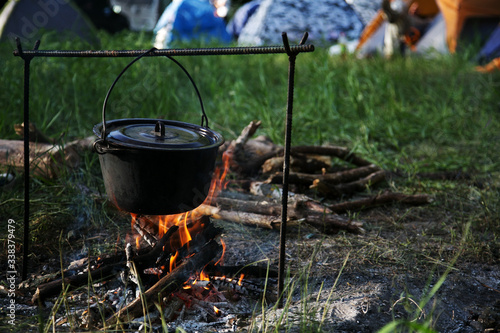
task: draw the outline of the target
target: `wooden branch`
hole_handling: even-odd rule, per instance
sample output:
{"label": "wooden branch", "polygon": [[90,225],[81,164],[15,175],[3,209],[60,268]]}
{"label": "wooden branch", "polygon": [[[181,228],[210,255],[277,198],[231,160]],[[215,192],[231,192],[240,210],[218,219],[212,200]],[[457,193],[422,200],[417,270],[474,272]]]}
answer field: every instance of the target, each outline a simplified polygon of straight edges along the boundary
{"label": "wooden branch", "polygon": [[[215,218],[219,218],[225,220],[247,225],[255,226],[268,229],[279,229],[280,224],[281,204],[276,201],[266,199],[266,200],[257,201],[249,199],[245,200],[222,198],[216,198],[216,203],[221,209]],[[365,232],[362,228],[363,223],[358,221],[350,221],[343,217],[332,213],[330,209],[310,200],[299,200],[291,203],[288,207],[289,224],[294,224],[300,220],[317,228],[326,233],[335,233],[341,230],[346,230],[350,232],[359,233]]]}
{"label": "wooden branch", "polygon": [[[274,201],[267,200],[266,198],[259,200],[251,198],[250,200],[243,200],[226,198],[222,197],[215,198],[215,202],[221,210],[230,211],[234,211],[267,215],[272,215],[277,216],[281,214],[281,205]],[[220,216],[220,210],[219,213]]]}
{"label": "wooden branch", "polygon": [[[38,129],[35,125],[35,124],[30,122],[28,127],[29,131],[29,141],[33,142],[44,143],[55,144],[55,140],[54,139],[47,136]],[[14,128],[17,135],[21,137],[24,137],[24,133],[25,129],[24,123],[20,124],[14,124]]]}
{"label": "wooden branch", "polygon": [[[317,179],[329,185],[336,185],[341,183],[350,182],[366,176],[376,171],[380,170],[380,168],[374,164],[365,166],[333,173],[319,174],[297,173],[289,173],[289,184],[295,184],[310,185]],[[267,183],[278,184],[282,184],[283,180],[283,172],[277,172],[266,180]]]}
{"label": "wooden branch", "polygon": [[238,223],[246,225],[255,226],[266,229],[279,229],[281,219],[279,215],[275,216],[237,211],[226,211],[222,210],[213,218],[216,218],[224,220]]}
{"label": "wooden branch", "polygon": [[346,202],[330,205],[327,207],[331,210],[337,213],[344,213],[348,211],[358,211],[364,209],[370,208],[375,206],[398,202],[413,205],[421,205],[428,204],[432,202],[432,198],[429,196],[424,194],[418,195],[408,195],[400,193],[388,192],[384,192],[384,193],[364,199]]}
{"label": "wooden branch", "polygon": [[[73,141],[63,146],[46,143],[40,143],[30,142],[30,169],[35,175],[46,178],[54,178],[58,176],[64,168],[73,168],[79,165],[80,161],[79,151],[91,147],[91,143],[95,140],[92,136],[86,139]],[[0,140],[0,169],[6,169],[13,166],[18,172],[24,172],[24,141],[20,140]]]}
{"label": "wooden branch", "polygon": [[336,214],[308,213],[305,217],[305,222],[310,225],[315,227],[320,231],[326,234],[333,234],[337,233],[341,230],[345,230],[356,234],[360,234],[366,232],[363,228],[363,222],[359,221],[351,220]]}
{"label": "wooden branch", "polygon": [[244,148],[245,144],[261,125],[261,121],[251,121],[242,131],[239,137],[233,141],[231,143],[227,149],[226,153],[230,154],[231,158],[230,166],[233,170],[241,172],[244,168],[244,164],[243,162],[248,160]]}
{"label": "wooden branch", "polygon": [[343,195],[350,195],[356,192],[360,192],[366,190],[366,186],[371,186],[385,179],[385,171],[381,170],[373,173],[359,180],[348,183],[344,183],[332,186],[325,182],[318,179],[314,180],[311,188],[315,189],[321,194],[332,198],[339,197]]}
{"label": "wooden branch", "polygon": [[[293,153],[291,157],[290,162],[291,170],[308,174],[312,174],[316,173],[321,172],[322,169],[327,169],[331,167],[330,161],[325,161],[325,159],[319,158],[322,156],[314,155],[308,155],[296,153]],[[284,157],[282,155],[282,150],[281,155],[272,157],[268,159],[263,163],[261,168],[263,173],[279,172],[283,170]]]}
{"label": "wooden branch", "polygon": [[[162,278],[139,297],[110,317],[107,321],[107,325],[115,325],[121,322],[127,322],[132,319],[142,316],[146,312],[157,302],[162,298],[173,292],[182,286],[191,276],[195,272],[202,269],[206,265],[215,257],[219,255],[223,247],[213,240],[210,240],[199,252],[185,260],[184,262]],[[142,307],[144,303],[145,308]]]}
{"label": "wooden branch", "polygon": [[170,227],[166,233],[162,237],[155,245],[152,250],[144,254],[136,256],[132,259],[136,268],[140,272],[146,268],[153,267],[158,257],[163,253],[171,254],[175,250],[170,247],[170,239],[173,234],[177,233],[179,227],[175,225]]}
{"label": "wooden branch", "polygon": [[348,149],[344,147],[332,146],[295,146],[291,148],[291,152],[296,153],[309,154],[324,155],[333,156],[341,159],[351,163],[358,166],[366,166],[372,164],[372,163],[364,159],[353,153]]}
{"label": "wooden branch", "polygon": [[86,285],[91,281],[95,282],[99,280],[104,280],[114,275],[118,271],[124,270],[126,266],[126,262],[120,262],[118,263],[110,264],[94,270],[89,273],[75,275],[52,281],[38,286],[36,291],[32,298],[33,304],[37,304],[40,301],[42,301],[47,298],[58,294],[63,290],[63,286],[68,287],[68,290],[72,290],[79,287]]}

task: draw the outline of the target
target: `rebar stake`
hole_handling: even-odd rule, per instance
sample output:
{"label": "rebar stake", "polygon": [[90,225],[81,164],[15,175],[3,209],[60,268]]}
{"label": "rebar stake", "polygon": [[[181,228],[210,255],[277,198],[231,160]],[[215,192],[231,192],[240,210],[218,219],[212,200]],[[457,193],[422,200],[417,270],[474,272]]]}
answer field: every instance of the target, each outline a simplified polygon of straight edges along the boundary
{"label": "rebar stake", "polygon": [[[16,38],[17,50],[20,56],[24,61],[24,113],[23,117],[24,127],[24,186],[24,223],[23,246],[23,252],[22,275],[21,277],[23,281],[27,279],[27,272],[29,248],[29,233],[30,227],[29,223],[30,205],[30,192],[29,188],[30,184],[30,171],[29,167],[30,163],[29,159],[30,153],[29,140],[29,125],[30,121],[29,119],[30,111],[29,113],[30,65],[31,61],[34,57],[34,55],[27,55],[22,49],[20,38]],[[34,51],[38,50],[40,44],[40,40],[37,40],[33,49]]]}
{"label": "rebar stake", "polygon": [[[279,257],[278,278],[278,306],[281,308],[283,304],[284,292],[285,265],[286,251],[286,232],[287,218],[288,196],[289,181],[290,161],[291,139],[292,127],[293,105],[294,87],[295,63],[298,52],[293,52],[290,47],[288,40],[287,34],[283,31],[282,36],[284,47],[289,59],[288,78],[287,103],[286,118],[285,143],[284,152],[283,177],[282,190],[282,203],[280,231]],[[300,42],[301,45],[305,43],[308,37],[307,31]]]}

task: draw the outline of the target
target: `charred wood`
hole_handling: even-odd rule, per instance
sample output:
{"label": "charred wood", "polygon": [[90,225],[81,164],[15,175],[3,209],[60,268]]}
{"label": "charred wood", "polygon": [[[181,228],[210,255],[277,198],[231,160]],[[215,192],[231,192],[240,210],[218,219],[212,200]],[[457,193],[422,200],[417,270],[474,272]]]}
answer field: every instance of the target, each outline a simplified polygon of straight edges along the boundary
{"label": "charred wood", "polygon": [[138,272],[140,272],[147,268],[154,267],[156,264],[158,257],[166,253],[171,254],[174,250],[170,245],[170,239],[172,235],[178,232],[179,227],[175,225],[168,229],[168,230],[149,252],[141,255],[136,256],[132,258],[133,263]]}
{"label": "charred wood", "polygon": [[54,296],[60,293],[64,289],[71,290],[86,285],[90,282],[94,283],[98,281],[108,279],[126,268],[126,261],[113,264],[107,265],[88,272],[88,274],[79,274],[52,281],[38,286],[36,291],[32,298],[32,302],[35,304],[42,302],[48,297]]}
{"label": "charred wood", "polygon": [[261,278],[278,278],[278,272],[272,267],[254,265],[238,266],[214,265],[210,264],[205,267],[204,271],[207,275],[212,276],[227,276],[231,277],[236,278],[243,274],[248,277]]}
{"label": "charred wood", "polygon": [[120,310],[106,321],[108,325],[114,325],[119,324],[140,316],[148,309],[164,297],[175,291],[183,285],[190,277],[194,272],[199,271],[215,257],[219,255],[223,247],[215,241],[211,240],[201,248],[199,252],[184,260],[185,261],[174,269],[168,274],[163,277],[156,283],[139,297],[125,307]]}

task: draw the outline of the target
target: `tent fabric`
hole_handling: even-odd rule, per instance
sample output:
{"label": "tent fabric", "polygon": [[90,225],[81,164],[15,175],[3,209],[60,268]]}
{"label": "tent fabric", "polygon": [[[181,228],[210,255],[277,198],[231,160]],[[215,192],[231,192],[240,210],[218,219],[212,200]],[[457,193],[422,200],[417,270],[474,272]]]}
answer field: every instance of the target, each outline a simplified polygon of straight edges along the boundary
{"label": "tent fabric", "polygon": [[[361,33],[358,44],[355,50],[360,50],[367,41],[379,30],[381,26],[386,20],[385,14],[381,8],[377,12],[370,23],[367,24]],[[407,0],[405,2],[409,8],[412,5],[418,5],[418,9],[417,14],[421,17],[433,17],[439,13],[439,9],[437,5],[435,0]]]}
{"label": "tent fabric", "polygon": [[253,0],[238,8],[238,9],[229,23],[228,22],[227,29],[228,33],[234,38],[237,39],[241,32],[241,31],[248,21],[250,17],[254,14],[259,7],[262,0]]}
{"label": "tent fabric", "polygon": [[336,40],[343,34],[350,40],[357,39],[364,25],[352,7],[343,0],[263,0],[257,10],[250,18],[242,30],[237,43],[244,45],[282,44],[282,32],[286,32],[291,43],[298,43],[306,30],[309,34],[309,41],[319,44]]}
{"label": "tent fabric", "polygon": [[66,1],[60,0],[10,0],[5,6],[0,14],[0,41],[8,40],[15,45],[15,40],[18,36],[22,43],[27,45],[31,48],[36,40],[41,39],[45,31],[57,31],[61,33],[60,36],[64,36],[64,33],[70,33],[79,37],[90,43],[95,43],[98,41],[95,33],[95,29],[86,16],[77,8]]}
{"label": "tent fabric", "polygon": [[164,48],[168,47],[172,42],[179,41],[186,42],[197,39],[203,38],[207,40],[215,39],[227,44],[232,40],[226,30],[226,26],[223,19],[215,15],[215,9],[208,0],[176,0],[168,5],[158,21],[154,30],[156,36],[155,47]]}
{"label": "tent fabric", "polygon": [[439,8],[435,0],[415,0],[410,3],[410,5],[416,4],[414,5],[418,5],[417,8],[416,12],[414,14],[419,16],[422,17],[426,17],[435,16],[438,12],[439,14]]}
{"label": "tent fabric", "polygon": [[449,53],[448,47],[446,41],[446,26],[443,15],[440,12],[433,20],[428,27],[426,32],[418,42],[415,48],[415,53],[420,54],[427,54],[431,52],[435,52],[439,54],[444,54]]}
{"label": "tent fabric", "polygon": [[479,61],[487,61],[495,57],[500,57],[500,23],[490,36],[488,40],[483,46],[478,55]]}
{"label": "tent fabric", "polygon": [[489,17],[500,16],[500,5],[498,0],[437,0],[440,9],[444,16],[447,29],[447,37],[446,37],[449,49],[452,53],[456,51],[458,38],[459,37],[465,22],[467,18],[478,17]]}
{"label": "tent fabric", "polygon": [[500,23],[495,30],[490,36],[488,40],[484,45],[478,55],[479,62],[482,62],[492,60],[485,65],[476,67],[476,70],[483,72],[491,72],[500,69]]}
{"label": "tent fabric", "polygon": [[384,43],[385,33],[388,22],[383,21],[379,27],[372,34],[360,47],[359,42],[356,46],[355,51],[360,57],[366,57],[375,54],[383,54],[384,48]]}
{"label": "tent fabric", "polygon": [[385,17],[383,11],[379,10],[376,14],[372,20],[363,30],[360,36],[356,50],[360,50],[363,46],[380,28],[385,21]]}

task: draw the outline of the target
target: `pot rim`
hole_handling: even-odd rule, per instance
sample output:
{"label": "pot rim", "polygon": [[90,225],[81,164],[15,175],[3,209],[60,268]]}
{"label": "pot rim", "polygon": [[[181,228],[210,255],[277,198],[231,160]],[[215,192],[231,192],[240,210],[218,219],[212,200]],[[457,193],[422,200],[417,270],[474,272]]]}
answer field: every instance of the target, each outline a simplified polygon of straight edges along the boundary
{"label": "pot rim", "polygon": [[[125,118],[106,121],[106,125],[108,134],[106,137],[102,137],[103,123],[96,124],[93,129],[94,134],[98,137],[96,144],[99,143],[101,147],[104,145],[112,149],[134,149],[160,151],[184,151],[209,149],[216,148],[222,145],[225,140],[221,134],[210,129],[210,128],[180,121],[148,118]],[[177,129],[180,131],[187,131],[195,134],[205,141],[209,142],[208,144],[204,143],[200,146],[201,142],[195,145],[191,143],[166,144],[161,141],[155,142],[137,139],[128,141],[119,139],[127,137],[119,134],[118,137],[111,137],[110,135],[114,130],[122,128],[131,127],[138,125],[150,125],[153,127],[159,122],[169,127]]]}

